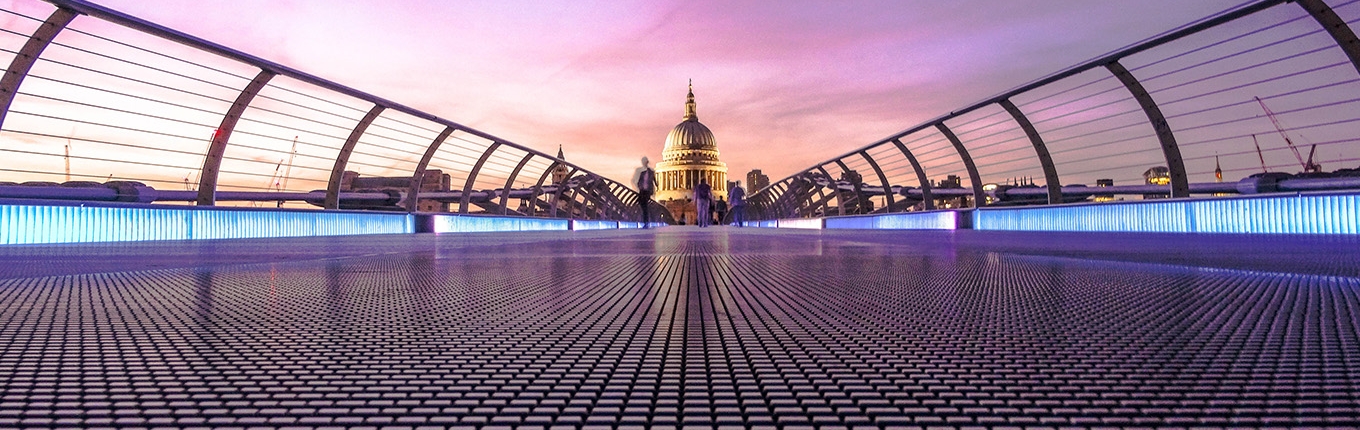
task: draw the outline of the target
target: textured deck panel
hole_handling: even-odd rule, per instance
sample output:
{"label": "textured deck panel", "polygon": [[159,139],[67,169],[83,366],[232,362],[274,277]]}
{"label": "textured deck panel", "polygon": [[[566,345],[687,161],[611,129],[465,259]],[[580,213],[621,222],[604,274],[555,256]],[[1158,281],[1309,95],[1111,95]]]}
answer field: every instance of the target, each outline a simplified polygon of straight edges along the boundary
{"label": "textured deck panel", "polygon": [[[988,234],[983,232],[817,232],[675,228],[656,231],[577,232],[497,235],[398,236],[0,248],[0,427],[236,427],[725,428],[870,428],[1004,426],[1092,427],[1149,426],[1360,426],[1360,280],[1353,275],[1360,248],[1352,239],[1278,237],[1271,240],[1194,236]],[[1279,259],[1247,258],[1254,249],[1279,251]]]}

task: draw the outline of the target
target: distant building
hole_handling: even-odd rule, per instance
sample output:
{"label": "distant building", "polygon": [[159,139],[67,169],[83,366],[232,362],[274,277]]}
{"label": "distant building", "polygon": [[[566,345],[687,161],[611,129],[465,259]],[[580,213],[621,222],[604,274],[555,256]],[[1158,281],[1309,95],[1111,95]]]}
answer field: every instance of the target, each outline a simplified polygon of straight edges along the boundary
{"label": "distant building", "polygon": [[[567,177],[570,172],[568,166],[559,163],[555,165],[551,172],[552,184],[561,185],[567,181]],[[552,194],[550,198],[555,206],[561,211],[566,211],[570,214],[570,202],[564,200],[559,202],[557,199],[557,194]],[[565,161],[565,157],[561,146],[559,144],[559,151],[556,158]]]}
{"label": "distant building", "polygon": [[[1107,202],[1116,200],[1114,194],[1097,194],[1092,197],[1095,202]],[[1096,179],[1096,187],[1112,187],[1114,183],[1113,179]]]}
{"label": "distant building", "polygon": [[[1214,169],[1215,177],[1215,183],[1223,183],[1223,174],[1219,160],[1219,156],[1215,154],[1215,171]],[[1218,197],[1235,195],[1233,193],[1221,192],[1217,192],[1212,195]]]}
{"label": "distant building", "polygon": [[[560,184],[566,181],[570,169],[564,164],[556,164],[552,171],[551,175],[553,184]],[[561,146],[559,144],[559,151],[556,157],[561,160],[565,160],[564,154]]]}
{"label": "distant building", "polygon": [[669,210],[674,218],[678,220],[683,216],[689,223],[693,223],[695,207],[692,201],[694,188],[704,179],[710,186],[714,197],[727,195],[727,165],[720,161],[715,138],[712,132],[698,120],[695,100],[691,84],[687,98],[683,120],[671,130],[667,136],[661,162],[656,164],[657,190],[653,198]]}
{"label": "distant building", "polygon": [[754,169],[746,174],[746,183],[744,187],[749,194],[769,186],[769,177],[763,173],[760,169]]}
{"label": "distant building", "polygon": [[[849,190],[838,190],[838,201],[845,205],[845,214],[862,214],[871,213],[874,209],[874,205],[872,201],[868,199],[861,201],[853,188]],[[856,169],[843,172],[838,182],[847,183],[856,188],[862,187],[863,181],[862,175]]]}
{"label": "distant building", "polygon": [[[342,177],[340,191],[397,191],[404,192],[409,189],[411,177],[361,177],[359,173],[351,171],[344,171]],[[434,169],[426,169],[420,187],[420,192],[445,192],[451,190],[451,177],[440,170]],[[421,198],[417,203],[417,212],[449,212],[450,204],[434,200]]]}
{"label": "distant building", "polygon": [[1215,154],[1215,167],[1214,174],[1215,172],[1216,183],[1221,183],[1223,180],[1223,174],[1219,160],[1219,156]]}
{"label": "distant building", "polygon": [[[1157,166],[1149,169],[1143,173],[1145,180],[1145,184],[1150,185],[1169,186],[1170,182],[1170,173],[1169,168],[1162,166]],[[1169,188],[1167,193],[1144,194],[1143,199],[1164,199],[1169,197]]]}
{"label": "distant building", "polygon": [[[961,195],[957,196],[939,197],[935,199],[935,207],[940,209],[949,208],[962,208],[971,207],[969,196]],[[939,181],[931,187],[937,189],[963,189],[962,180],[958,175],[947,175],[945,179]]]}

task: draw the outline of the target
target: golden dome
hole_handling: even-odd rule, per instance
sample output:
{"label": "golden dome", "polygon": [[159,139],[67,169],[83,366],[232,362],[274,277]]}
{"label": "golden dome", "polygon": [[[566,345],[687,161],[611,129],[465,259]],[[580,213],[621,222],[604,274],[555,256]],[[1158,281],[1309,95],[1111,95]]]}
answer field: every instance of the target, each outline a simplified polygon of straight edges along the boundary
{"label": "golden dome", "polygon": [[686,99],[684,120],[671,130],[666,139],[661,162],[657,163],[658,192],[653,196],[658,201],[691,199],[694,187],[703,180],[709,183],[715,196],[726,195],[727,166],[720,161],[715,137],[711,130],[698,120],[692,85]]}
{"label": "golden dome", "polygon": [[687,98],[685,115],[682,122],[675,126],[666,137],[665,145],[663,151],[663,161],[718,161],[718,155],[716,140],[711,130],[699,121],[697,115],[697,110],[691,85]]}

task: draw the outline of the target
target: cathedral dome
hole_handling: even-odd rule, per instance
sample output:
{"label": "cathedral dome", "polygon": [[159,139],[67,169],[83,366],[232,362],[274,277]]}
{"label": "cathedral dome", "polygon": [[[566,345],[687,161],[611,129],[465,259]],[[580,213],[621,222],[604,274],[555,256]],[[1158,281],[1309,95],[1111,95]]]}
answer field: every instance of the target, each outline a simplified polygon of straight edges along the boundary
{"label": "cathedral dome", "polygon": [[715,196],[726,195],[726,164],[720,161],[715,137],[711,130],[698,120],[692,84],[685,105],[685,114],[682,121],[671,130],[666,139],[661,162],[657,163],[656,171],[658,182],[657,192],[654,196],[657,201],[681,201],[682,205],[670,209],[679,218],[677,211],[693,214],[693,203],[683,203],[692,197],[695,186],[702,182],[708,182]]}
{"label": "cathedral dome", "polygon": [[672,129],[666,138],[663,154],[663,162],[717,162],[719,155],[714,135],[708,127],[699,122],[692,87],[687,97],[685,116],[682,121]]}
{"label": "cathedral dome", "polygon": [[715,137],[708,127],[699,122],[696,118],[683,121],[674,127],[667,136],[664,148],[667,152],[674,151],[697,150],[716,151],[717,149]]}

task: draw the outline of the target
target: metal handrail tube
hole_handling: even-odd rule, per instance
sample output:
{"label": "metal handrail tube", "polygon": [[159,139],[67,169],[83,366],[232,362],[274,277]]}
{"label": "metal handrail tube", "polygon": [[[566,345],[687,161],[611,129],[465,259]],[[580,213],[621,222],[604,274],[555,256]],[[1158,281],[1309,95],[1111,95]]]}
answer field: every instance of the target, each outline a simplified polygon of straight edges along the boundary
{"label": "metal handrail tube", "polygon": [[425,120],[456,129],[475,136],[538,155],[583,171],[590,171],[564,160],[558,159],[552,155],[529,148],[499,137],[426,112],[383,98],[280,64],[154,23],[84,0],[44,0],[51,4],[106,21],[260,68],[264,70],[344,95],[369,102]]}
{"label": "metal handrail tube", "polygon": [[[1191,35],[1238,19],[1287,2],[1289,0],[1263,0],[1198,22],[1130,46],[1081,64],[1030,82],[968,106],[928,120],[867,145],[855,149],[812,165],[821,165],[853,155],[857,152],[889,143],[893,140],[933,127],[946,121],[994,104],[1018,95],[1093,69],[1104,66],[1120,59]],[[798,172],[773,183],[781,182],[802,174]],[[760,193],[763,189],[752,193]]]}

